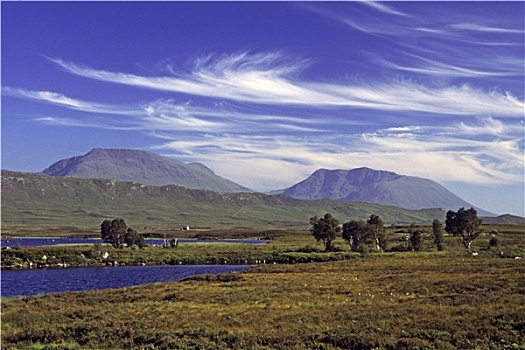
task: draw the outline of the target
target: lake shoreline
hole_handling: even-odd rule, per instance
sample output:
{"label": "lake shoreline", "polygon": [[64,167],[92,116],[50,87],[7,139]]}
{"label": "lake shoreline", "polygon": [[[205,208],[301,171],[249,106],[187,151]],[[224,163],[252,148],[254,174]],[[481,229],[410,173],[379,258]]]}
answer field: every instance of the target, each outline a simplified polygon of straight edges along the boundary
{"label": "lake shoreline", "polygon": [[[38,269],[54,269],[77,268],[109,267],[143,266],[195,266],[218,265],[214,262],[206,263],[184,263],[181,261],[177,263],[167,263],[163,262],[159,263],[120,263],[117,261],[112,262],[108,262],[90,265],[86,264],[80,265],[76,265],[64,263],[52,264],[23,264],[8,266],[0,266],[0,270],[15,270]],[[266,261],[261,261],[257,260],[252,263],[249,262],[245,265],[250,266],[261,264],[266,264]],[[224,262],[222,265],[228,266],[229,265],[240,265],[235,262]]]}
{"label": "lake shoreline", "polygon": [[184,266],[120,266],[116,268],[109,266],[102,266],[60,269],[53,268],[39,269],[26,269],[18,271],[4,271],[2,275],[2,297],[14,297],[18,296],[27,297],[35,295],[43,295],[70,292],[76,292],[123,288],[163,282],[175,282],[185,279],[203,275],[209,279],[216,275],[228,273],[235,273],[245,271],[253,265],[204,265]]}

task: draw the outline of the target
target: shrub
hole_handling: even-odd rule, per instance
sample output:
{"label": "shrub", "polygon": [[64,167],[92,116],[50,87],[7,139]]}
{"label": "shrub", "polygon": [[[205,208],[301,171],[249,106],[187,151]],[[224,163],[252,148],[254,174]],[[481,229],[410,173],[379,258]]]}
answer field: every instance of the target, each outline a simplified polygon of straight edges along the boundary
{"label": "shrub", "polygon": [[389,250],[389,251],[394,252],[405,252],[410,250],[407,246],[406,244],[400,244],[398,245],[392,246]]}
{"label": "shrub", "polygon": [[311,253],[315,252],[317,253],[322,251],[319,248],[313,247],[309,245],[305,245],[307,246],[301,247],[297,250],[297,252],[306,253]]}
{"label": "shrub", "polygon": [[217,275],[210,274],[206,274],[193,276],[185,278],[181,281],[195,281],[218,282],[230,282],[237,281],[242,279],[241,275],[237,273],[226,273]]}
{"label": "shrub", "polygon": [[493,238],[492,236],[489,242],[489,246],[490,248],[494,247],[498,247],[499,243],[499,241],[497,237],[493,236]]}

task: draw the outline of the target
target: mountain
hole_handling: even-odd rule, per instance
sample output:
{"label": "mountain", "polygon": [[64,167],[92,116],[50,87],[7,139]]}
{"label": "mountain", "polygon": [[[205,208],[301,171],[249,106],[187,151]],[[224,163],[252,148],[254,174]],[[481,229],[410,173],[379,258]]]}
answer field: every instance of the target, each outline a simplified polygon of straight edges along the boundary
{"label": "mountain", "polygon": [[260,193],[222,193],[205,190],[189,189],[185,187],[172,185],[160,186],[148,186],[130,182],[122,182],[106,179],[84,179],[68,177],[53,177],[37,174],[2,171],[1,190],[2,234],[15,234],[19,231],[28,232],[35,230],[60,230],[64,232],[72,232],[77,229],[97,232],[103,219],[123,218],[133,227],[141,228],[152,227],[159,229],[178,229],[185,226],[196,228],[226,228],[241,227],[264,228],[308,228],[310,217],[331,213],[343,222],[353,219],[366,220],[373,214],[379,215],[386,224],[408,225],[413,222],[430,225],[435,218],[443,221],[445,213],[439,209],[411,210],[366,203],[345,202],[330,200],[301,200],[282,195],[267,195]]}
{"label": "mountain", "polygon": [[79,178],[95,178],[114,179],[120,181],[128,181],[140,183],[146,185],[178,185],[193,189],[206,189],[219,192],[252,192],[251,190],[232,181],[222,178],[205,166],[199,163],[186,164],[176,160],[145,151],[122,149],[106,149],[96,148],[84,155],[61,160],[53,164],[42,172],[50,176],[65,176]]}
{"label": "mountain", "polygon": [[[474,206],[463,200],[434,181],[417,177],[399,175],[393,172],[375,170],[363,167],[351,170],[331,170],[321,169],[316,171],[305,180],[279,192],[297,199],[331,199],[336,200],[372,203],[395,206],[407,209],[441,208],[445,210],[456,210],[462,207],[469,208]],[[477,208],[479,216],[495,216],[495,214]]]}

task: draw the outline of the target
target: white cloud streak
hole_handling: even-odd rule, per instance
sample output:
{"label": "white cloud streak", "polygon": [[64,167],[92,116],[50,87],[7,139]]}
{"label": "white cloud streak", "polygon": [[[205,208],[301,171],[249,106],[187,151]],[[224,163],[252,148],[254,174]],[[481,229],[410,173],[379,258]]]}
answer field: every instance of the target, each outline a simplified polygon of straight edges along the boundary
{"label": "white cloud streak", "polygon": [[23,89],[8,87],[2,87],[2,94],[8,96],[23,98],[43,102],[76,110],[88,112],[92,113],[128,115],[132,115],[135,111],[119,107],[115,107],[107,105],[82,101],[83,100],[74,99],[66,96],[60,93],[48,91],[34,91]]}
{"label": "white cloud streak", "polygon": [[407,14],[400,11],[396,10],[392,7],[385,5],[384,2],[370,1],[365,0],[360,2],[362,3],[384,13],[389,14],[405,17],[409,17],[411,16]]}
{"label": "white cloud streak", "polygon": [[398,63],[392,62],[380,57],[376,57],[373,59],[384,67],[409,73],[422,74],[429,76],[446,77],[463,77],[476,78],[499,77],[503,77],[507,76],[512,77],[517,75],[521,67],[523,62],[508,60],[497,65],[498,58],[492,59],[493,67],[482,67],[478,66],[473,68],[438,61],[415,55],[410,55],[412,59],[410,65],[403,65]]}
{"label": "white cloud streak", "polygon": [[525,34],[523,30],[494,27],[487,26],[473,23],[460,23],[456,24],[451,24],[450,27],[456,29],[466,30],[470,31],[488,33],[494,33],[515,34],[519,34],[523,35]]}
{"label": "white cloud streak", "polygon": [[199,62],[191,73],[174,76],[148,77],[131,74],[97,70],[58,60],[53,61],[70,73],[92,79],[156,90],[257,104],[306,106],[315,108],[322,107],[336,107],[359,108],[389,111],[407,111],[433,113],[444,115],[494,115],[523,118],[525,104],[509,92],[483,91],[465,84],[440,88],[421,85],[412,80],[398,79],[387,82],[361,83],[325,83],[300,80],[292,76],[291,72],[298,72],[304,64],[273,65],[276,54],[250,56],[245,54],[214,60],[209,57]]}
{"label": "white cloud streak", "polygon": [[[96,127],[106,129],[142,130],[152,132],[159,130],[166,132],[195,132],[204,133],[211,132],[258,133],[268,131],[276,133],[314,133],[323,132],[317,127],[318,121],[306,118],[283,115],[259,113],[255,110],[242,112],[228,105],[218,104],[209,107],[197,106],[190,103],[177,103],[170,99],[166,100],[160,99],[146,104],[131,106],[101,104],[74,99],[61,94],[45,91],[33,91],[8,87],[2,87],[3,95],[28,99],[95,115],[95,119],[91,121],[89,116],[76,117],[68,117],[48,116],[35,119],[38,121],[63,126],[75,126]],[[103,121],[96,117],[100,115],[106,116]],[[111,116],[119,116],[113,120]]]}

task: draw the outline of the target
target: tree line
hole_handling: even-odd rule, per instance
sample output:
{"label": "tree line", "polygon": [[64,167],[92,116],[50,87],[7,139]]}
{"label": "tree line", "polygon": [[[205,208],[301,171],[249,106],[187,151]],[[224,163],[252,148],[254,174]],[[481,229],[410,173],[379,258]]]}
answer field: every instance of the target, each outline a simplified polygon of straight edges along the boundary
{"label": "tree line", "polygon": [[[310,218],[311,232],[315,239],[323,243],[326,251],[330,251],[334,250],[333,242],[340,233],[343,239],[348,243],[352,251],[364,253],[371,251],[375,251],[382,252],[386,250],[387,242],[385,233],[386,229],[383,221],[378,215],[372,214],[366,222],[361,220],[352,220],[342,224],[334,217],[328,213],[320,218],[316,216]],[[445,232],[459,238],[466,249],[470,249],[472,243],[479,235],[482,231],[480,228],[482,222],[477,215],[477,211],[473,208],[469,209],[461,208],[456,212],[451,210],[447,212]],[[421,249],[422,241],[422,231],[413,224],[408,229],[409,235],[407,238],[411,250],[418,251]],[[432,224],[432,229],[434,237],[434,243],[439,251],[444,250],[443,231],[443,224],[436,218]]]}

